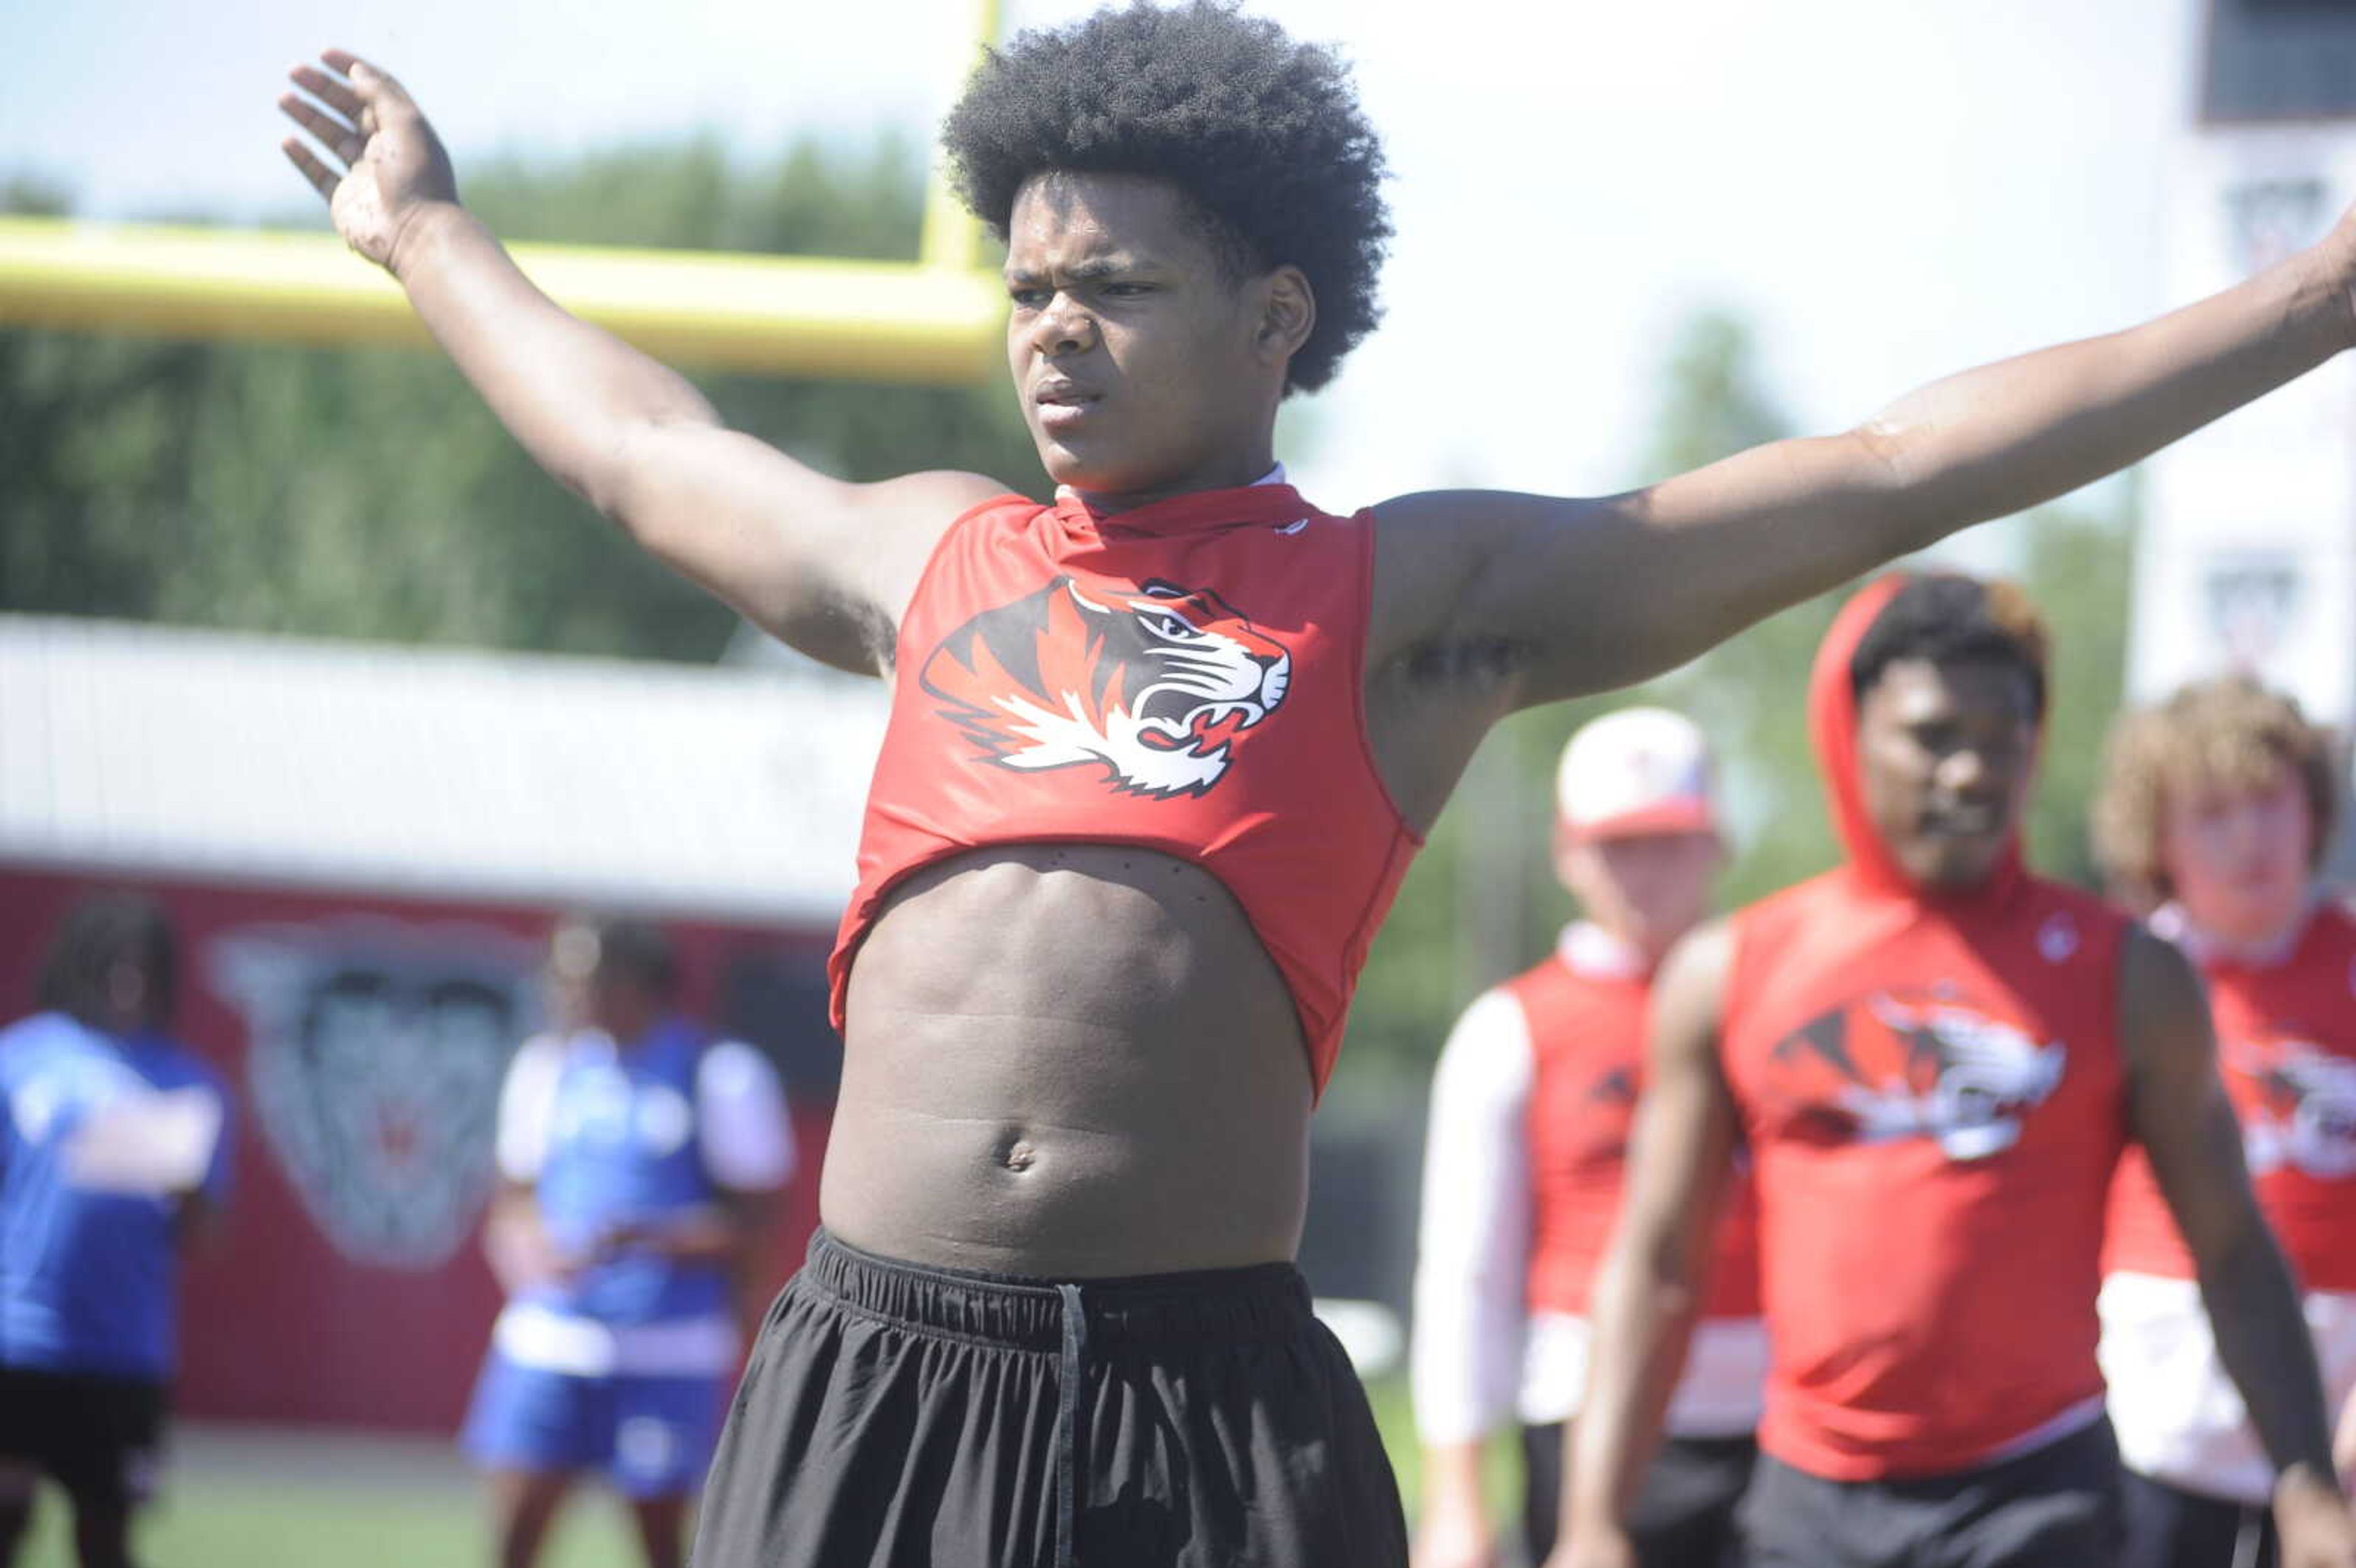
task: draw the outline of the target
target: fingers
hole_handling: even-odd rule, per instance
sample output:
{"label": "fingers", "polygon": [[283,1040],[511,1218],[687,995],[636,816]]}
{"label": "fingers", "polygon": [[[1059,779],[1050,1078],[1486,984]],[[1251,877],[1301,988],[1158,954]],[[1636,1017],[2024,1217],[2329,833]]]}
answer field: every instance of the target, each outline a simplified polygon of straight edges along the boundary
{"label": "fingers", "polygon": [[290,79],[314,97],[322,101],[354,123],[359,123],[366,107],[363,98],[343,80],[307,64],[294,68],[290,73]]}
{"label": "fingers", "polygon": [[282,96],[278,101],[281,110],[348,165],[358,162],[365,150],[366,136],[355,127],[324,112],[308,102],[290,93]]}
{"label": "fingers", "polygon": [[282,141],[282,151],[324,199],[332,200],[336,187],[340,183],[340,176],[331,171],[305,144],[292,136]]}
{"label": "fingers", "polygon": [[387,73],[348,51],[331,48],[322,51],[321,58],[324,62],[350,80],[355,89],[364,100],[407,103],[407,94],[399,82]]}

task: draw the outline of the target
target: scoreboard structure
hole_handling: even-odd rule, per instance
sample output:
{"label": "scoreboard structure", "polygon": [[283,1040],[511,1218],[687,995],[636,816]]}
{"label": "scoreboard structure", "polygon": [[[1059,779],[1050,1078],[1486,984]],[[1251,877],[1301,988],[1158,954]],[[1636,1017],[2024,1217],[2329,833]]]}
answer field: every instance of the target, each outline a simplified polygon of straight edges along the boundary
{"label": "scoreboard structure", "polygon": [[[2151,703],[2190,680],[2239,669],[2296,696],[2312,719],[2347,731],[2356,718],[2356,366],[2346,356],[2147,461],[2142,529],[2136,546],[2128,677],[2130,700]],[[2188,301],[2222,289],[2322,236],[2356,197],[2356,0],[2208,0],[2191,120],[2169,161],[2162,270],[2167,298]]]}

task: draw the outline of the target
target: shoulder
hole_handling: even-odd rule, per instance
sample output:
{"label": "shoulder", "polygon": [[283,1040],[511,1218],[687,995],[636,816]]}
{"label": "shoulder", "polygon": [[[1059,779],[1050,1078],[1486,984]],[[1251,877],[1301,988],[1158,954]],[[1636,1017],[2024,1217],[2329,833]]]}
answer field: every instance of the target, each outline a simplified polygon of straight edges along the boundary
{"label": "shoulder", "polygon": [[0,1029],[0,1073],[44,1071],[44,1065],[86,1056],[101,1049],[99,1040],[86,1026],[63,1012],[48,1011],[29,1016]]}
{"label": "shoulder", "polygon": [[504,1093],[510,1104],[543,1098],[555,1093],[573,1055],[573,1042],[560,1035],[545,1033],[528,1038],[512,1052],[506,1070]]}
{"label": "shoulder", "polygon": [[1767,894],[1710,923],[1720,933],[1716,939],[1723,945],[1722,962],[1729,965],[1744,955],[1771,948],[1785,940],[1803,940],[1820,918],[1830,912],[1826,906],[1837,896],[1837,881],[1833,873],[1824,873]]}
{"label": "shoulder", "polygon": [[570,1056],[572,1042],[563,1036],[553,1033],[540,1033],[528,1038],[516,1048],[509,1060],[510,1073],[552,1072],[560,1069]]}
{"label": "shoulder", "polygon": [[2116,982],[2118,1044],[2129,1070],[2198,1063],[2204,1069],[2213,1045],[2205,984],[2184,952],[2136,922],[2126,921],[2121,931]]}
{"label": "shoulder", "polygon": [[719,1038],[703,1046],[696,1065],[697,1086],[701,1093],[733,1096],[753,1093],[776,1093],[780,1086],[775,1068],[765,1054],[745,1041],[730,1038]]}
{"label": "shoulder", "polygon": [[1483,1108],[1501,1114],[1519,1104],[1528,1093],[1536,1069],[1529,1026],[1524,1008],[1505,985],[1482,993],[1459,1017],[1446,1040],[1433,1073],[1430,1100],[1434,1125],[1456,1123]]}
{"label": "shoulder", "polygon": [[2356,912],[2335,900],[2326,900],[2316,908],[2308,941],[2331,957],[2356,954]]}
{"label": "shoulder", "polygon": [[59,1038],[62,1031],[80,1028],[62,1014],[46,1011],[28,1016],[0,1028],[0,1060],[13,1054],[19,1055],[45,1047]]}
{"label": "shoulder", "polygon": [[2117,930],[2119,975],[2122,990],[2130,1000],[2167,1003],[2189,999],[2197,1003],[2202,994],[2202,981],[2190,958],[2178,945],[2153,933],[2146,924],[2122,916]]}
{"label": "shoulder", "polygon": [[1653,990],[1657,1004],[1673,997],[1687,1002],[1705,995],[1714,997],[1723,990],[1736,954],[1740,923],[1750,909],[1707,921],[1682,938],[1663,959]]}

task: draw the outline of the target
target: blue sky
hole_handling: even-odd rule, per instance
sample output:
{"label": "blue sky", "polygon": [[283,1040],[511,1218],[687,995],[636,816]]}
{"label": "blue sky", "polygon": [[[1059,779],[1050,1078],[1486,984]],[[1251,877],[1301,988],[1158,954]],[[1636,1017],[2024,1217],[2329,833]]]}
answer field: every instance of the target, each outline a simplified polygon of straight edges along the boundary
{"label": "blue sky", "polygon": [[[1470,483],[1560,492],[1613,489],[1633,482],[1668,333],[1697,305],[1728,304],[1758,325],[1772,390],[1810,428],[1845,426],[1919,381],[1985,358],[2128,323],[2160,307],[2160,198],[2188,114],[2198,29],[2197,0],[1686,0],[1644,6],[1462,0],[1442,7],[1371,0],[1265,0],[1253,7],[1347,50],[1390,149],[1398,236],[1386,283],[1390,319],[1325,395],[1294,467],[1318,500],[1335,509],[1432,485]],[[195,210],[304,218],[306,194],[278,159],[273,97],[286,65],[330,42],[367,52],[408,80],[466,165],[494,149],[555,155],[626,137],[712,129],[751,155],[809,127],[854,135],[937,116],[957,68],[967,0],[862,0],[862,4],[472,0],[241,0],[235,7],[146,0],[0,0],[0,172],[37,172],[66,183],[100,217]],[[1058,20],[1086,8],[1062,0],[1006,0],[1012,25]]]}

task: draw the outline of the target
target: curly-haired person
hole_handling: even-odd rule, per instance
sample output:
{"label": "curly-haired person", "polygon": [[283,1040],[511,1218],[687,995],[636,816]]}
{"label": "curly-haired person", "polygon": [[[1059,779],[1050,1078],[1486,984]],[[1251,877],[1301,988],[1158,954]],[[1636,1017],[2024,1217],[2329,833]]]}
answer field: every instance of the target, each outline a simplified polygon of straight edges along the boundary
{"label": "curly-haired person", "polygon": [[[1309,1115],[1333,1062],[1355,974],[1407,865],[1487,729],[1518,708],[1626,684],[1683,662],[1756,618],[1972,522],[2019,510],[2111,471],[2334,355],[2351,341],[2356,225],[2243,286],[2147,325],[1943,381],[1844,435],[1777,444],[1633,494],[1590,500],[1454,490],[1329,513],[1286,484],[1272,433],[1285,395],[1323,382],[1375,315],[1371,282],[1386,237],[1380,152],[1339,58],[1222,3],[1108,9],[990,55],[948,122],[948,146],[969,197],[1007,241],[1008,367],[1055,497],[1037,505],[992,476],[937,472],[846,484],[724,427],[689,382],[565,314],[534,289],[459,200],[446,156],[404,89],[347,53],[299,69],[283,107],[318,141],[284,144],[356,250],[392,272],[432,332],[532,455],[654,553],[799,650],[892,683],[893,708],[833,976],[846,1066],[821,1182],[822,1233],[756,1346],[707,1489],[697,1560],[707,1568],[810,1563],[1388,1564],[1406,1555],[1401,1514],[1365,1398],[1292,1266],[1304,1208]],[[1502,288],[1466,310],[1467,355],[1504,351],[1528,325]]]}
{"label": "curly-haired person", "polygon": [[[2115,726],[2094,808],[2097,850],[2118,888],[2192,963],[2205,980],[2218,1040],[2217,1064],[2261,1206],[2297,1274],[2329,1404],[2342,1412],[2339,1442],[2343,1474],[2356,1459],[2351,1398],[2356,1392],[2356,919],[2320,895],[2316,878],[2339,806],[2331,743],[2290,699],[2237,676],[2193,684]],[[2271,1568],[2281,1561],[2271,1465],[2203,1311],[2199,1273],[2145,1158],[2131,1151],[2115,1192],[2104,1257],[2101,1353],[2126,1472],[2124,1568]]]}

